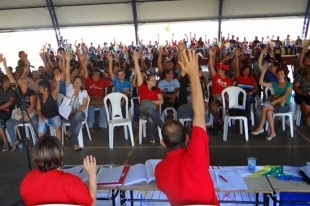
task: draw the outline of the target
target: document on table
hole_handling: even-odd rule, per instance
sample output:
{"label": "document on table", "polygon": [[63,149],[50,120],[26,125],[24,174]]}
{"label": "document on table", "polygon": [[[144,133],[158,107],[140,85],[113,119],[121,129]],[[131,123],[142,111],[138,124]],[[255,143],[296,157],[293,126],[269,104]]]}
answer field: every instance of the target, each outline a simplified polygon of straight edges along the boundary
{"label": "document on table", "polygon": [[125,166],[117,166],[119,167],[114,167],[110,168],[100,167],[100,168],[97,175],[97,183],[115,183],[119,181],[121,177],[124,167]]}
{"label": "document on table", "polygon": [[67,169],[64,169],[62,170],[68,173],[70,173],[79,177],[83,180],[81,181],[85,181],[88,180],[88,175],[83,165],[77,165],[79,166],[75,166]]}
{"label": "document on table", "polygon": [[[243,179],[241,174],[237,171],[228,170],[224,170],[222,171],[216,171],[215,173],[218,189],[225,190],[247,190],[248,188]],[[222,177],[224,178],[221,178]]]}

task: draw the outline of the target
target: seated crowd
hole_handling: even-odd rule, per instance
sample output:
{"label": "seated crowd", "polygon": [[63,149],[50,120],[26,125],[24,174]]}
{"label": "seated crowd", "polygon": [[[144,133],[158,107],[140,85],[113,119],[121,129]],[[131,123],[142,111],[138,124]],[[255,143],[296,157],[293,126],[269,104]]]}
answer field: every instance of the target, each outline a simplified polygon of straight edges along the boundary
{"label": "seated crowd", "polygon": [[[30,64],[27,54],[23,51],[19,52],[18,65],[13,72],[12,67],[8,67],[6,59],[1,53],[0,58],[5,70],[5,74],[1,73],[0,106],[0,137],[4,140],[3,151],[15,150],[19,142],[15,133],[15,126],[21,124],[23,119],[28,122],[30,118],[40,138],[45,134],[49,126],[54,128],[56,137],[61,141],[62,135],[62,121],[70,122],[70,126],[65,132],[65,136],[70,139],[74,150],[80,151],[78,137],[82,121],[86,120],[91,133],[95,131],[95,122],[101,131],[107,128],[106,112],[103,101],[104,97],[110,92],[120,92],[132,99],[134,127],[138,127],[139,118],[147,120],[150,144],[155,144],[155,140],[157,127],[161,128],[165,119],[161,119],[161,112],[168,108],[175,109],[179,118],[188,118],[193,119],[191,88],[188,77],[177,62],[183,58],[182,51],[195,50],[200,59],[208,56],[209,80],[203,75],[201,67],[199,68],[200,84],[203,91],[205,112],[208,108],[221,129],[224,122],[218,108],[222,105],[221,92],[227,87],[235,85],[248,85],[245,97],[239,96],[240,103],[246,97],[246,104],[245,110],[249,113],[255,100],[255,96],[261,97],[262,88],[271,86],[279,97],[263,107],[260,122],[255,130],[249,117],[249,128],[254,136],[263,132],[263,125],[267,120],[270,126],[270,132],[265,139],[270,140],[275,136],[273,113],[290,111],[290,99],[294,90],[296,103],[300,105],[305,123],[310,127],[310,101],[309,97],[310,85],[310,54],[306,47],[302,47],[302,41],[299,37],[295,42],[289,40],[289,34],[284,41],[271,39],[274,43],[274,49],[263,38],[260,42],[257,37],[250,45],[248,41],[239,42],[239,37],[235,40],[233,35],[219,42],[215,38],[212,45],[205,35],[205,41],[198,39],[190,33],[190,39],[186,35],[182,41],[178,42],[173,39],[170,44],[167,40],[164,46],[159,46],[159,35],[153,46],[151,40],[147,45],[143,44],[143,40],[139,40],[139,45],[132,44],[127,46],[122,43],[111,42],[109,48],[106,42],[96,48],[91,42],[89,48],[83,41],[79,44],[75,43],[75,49],[65,40],[61,42],[61,46],[55,52],[49,43],[40,53],[43,65],[36,71],[30,71]],[[294,70],[294,80],[289,80],[287,63],[282,60],[281,53],[275,52],[283,46],[292,50],[297,49],[300,54],[297,60],[297,65]],[[60,93],[64,95],[61,104],[56,101]],[[95,110],[99,110],[98,122],[95,119]],[[251,62],[251,55],[255,56],[255,63]],[[122,103],[122,113],[126,109]],[[251,47],[253,54],[248,53]],[[208,89],[207,80],[211,84]],[[24,113],[26,109],[29,116]],[[7,142],[9,137],[11,145]]]}

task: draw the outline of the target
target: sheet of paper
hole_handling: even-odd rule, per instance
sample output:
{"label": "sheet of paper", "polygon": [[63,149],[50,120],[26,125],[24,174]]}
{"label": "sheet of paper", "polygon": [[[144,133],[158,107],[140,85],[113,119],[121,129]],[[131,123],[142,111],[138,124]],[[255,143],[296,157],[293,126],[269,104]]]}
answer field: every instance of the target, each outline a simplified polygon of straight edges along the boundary
{"label": "sheet of paper", "polygon": [[307,163],[307,165],[300,168],[310,179],[310,164]]}
{"label": "sheet of paper", "polygon": [[148,179],[145,167],[145,165],[140,163],[132,166],[130,166],[130,168],[124,182],[124,185],[131,185],[143,182],[148,182]]}
{"label": "sheet of paper", "polygon": [[[227,170],[223,170],[221,171],[216,171],[215,174],[217,182],[218,188],[224,190],[244,190],[248,189],[248,188],[243,179],[241,175],[238,171]],[[220,177],[220,176],[224,177],[227,181],[226,181]]]}
{"label": "sheet of paper", "polygon": [[68,118],[70,114],[72,109],[71,106],[62,106],[64,105],[60,106],[58,110],[59,110],[59,114],[66,119],[68,119]]}
{"label": "sheet of paper", "polygon": [[100,168],[97,175],[97,183],[114,183],[119,181],[122,174],[122,172],[124,168],[124,166],[119,166],[117,167],[110,167],[112,168],[100,167]]}
{"label": "sheet of paper", "polygon": [[83,165],[77,165],[79,166],[75,166],[67,169],[63,169],[63,171],[64,171],[71,174],[75,175],[81,178],[83,182],[84,181],[87,181],[88,179],[88,175]]}
{"label": "sheet of paper", "polygon": [[160,159],[150,159],[145,162],[145,166],[149,181],[151,181],[155,180],[155,168],[157,164],[162,160]]}
{"label": "sheet of paper", "polygon": [[297,177],[302,177],[299,173],[299,167],[289,166],[285,166],[284,164],[283,169],[283,173],[287,175],[291,175]]}

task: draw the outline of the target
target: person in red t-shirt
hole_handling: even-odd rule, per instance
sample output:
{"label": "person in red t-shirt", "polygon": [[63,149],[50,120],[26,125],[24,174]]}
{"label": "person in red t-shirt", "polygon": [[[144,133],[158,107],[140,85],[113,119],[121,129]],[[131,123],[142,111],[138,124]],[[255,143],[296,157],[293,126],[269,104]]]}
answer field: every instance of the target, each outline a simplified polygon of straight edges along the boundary
{"label": "person in red t-shirt", "polygon": [[182,124],[175,120],[168,121],[163,125],[162,132],[163,139],[162,144],[168,149],[166,156],[162,161],[158,163],[155,169],[155,176],[158,189],[165,193],[169,201],[172,206],[185,205],[197,205],[201,204],[208,205],[219,205],[215,192],[213,183],[210,174],[208,170],[210,163],[208,144],[208,136],[206,132],[205,121],[205,112],[203,95],[199,79],[198,66],[198,56],[195,52],[195,50],[191,50],[188,56],[183,52],[183,57],[179,63],[181,65],[181,69],[187,73],[190,82],[192,98],[192,105],[194,114],[193,119],[193,123],[191,139],[188,144],[188,137]]}
{"label": "person in red t-shirt", "polygon": [[98,125],[101,130],[103,130],[107,128],[106,116],[106,111],[104,106],[103,99],[105,95],[105,92],[106,88],[112,85],[112,83],[113,82],[102,79],[103,75],[99,69],[95,68],[92,70],[90,76],[87,69],[83,63],[83,56],[79,54],[79,59],[81,63],[84,73],[85,88],[90,98],[90,101],[88,109],[87,122],[90,132],[94,132],[93,125],[94,125],[95,117],[95,108],[99,108],[99,121]]}
{"label": "person in red t-shirt", "polygon": [[[237,49],[235,53],[236,57],[236,85],[238,86],[239,84],[252,86],[252,88],[246,89],[245,88],[247,96],[246,97],[246,104],[245,109],[250,115],[251,107],[252,103],[254,102],[254,98],[256,93],[258,90],[257,82],[251,73],[251,69],[250,65],[243,65],[241,69],[241,71],[239,71],[240,60],[239,58],[241,53],[239,49]],[[249,126],[249,130],[252,131],[253,129],[251,118],[249,118],[248,121]],[[239,95],[239,103],[241,103],[243,99],[243,95]]]}
{"label": "person in red t-shirt", "polygon": [[223,124],[222,120],[218,111],[218,107],[222,104],[221,93],[224,89],[230,86],[232,86],[232,82],[231,78],[228,77],[227,74],[229,72],[229,68],[226,64],[220,63],[216,63],[214,69],[214,63],[216,50],[214,48],[210,48],[208,51],[209,55],[209,67],[212,77],[212,88],[209,100],[209,103],[210,111],[214,117],[215,117],[218,122],[219,127],[222,129]]}
{"label": "person in red t-shirt", "polygon": [[96,159],[90,155],[85,157],[83,162],[84,168],[88,175],[88,188],[79,177],[60,170],[64,154],[64,148],[60,141],[55,136],[43,136],[36,142],[34,149],[33,160],[38,168],[32,170],[25,176],[20,185],[20,194],[23,200],[26,205],[57,204],[70,204],[90,206],[94,206],[96,202],[97,183],[96,182]]}
{"label": "person in red t-shirt", "polygon": [[161,104],[163,104],[163,97],[162,93],[160,89],[156,87],[156,76],[153,74],[147,75],[145,81],[143,81],[138,61],[139,57],[137,53],[135,52],[134,51],[133,56],[135,67],[135,71],[137,74],[138,89],[138,93],[140,97],[140,118],[145,119],[147,120],[148,128],[148,133],[150,140],[150,144],[153,145],[155,144],[155,133],[156,125],[161,128],[163,123],[160,117],[159,113],[156,108]]}

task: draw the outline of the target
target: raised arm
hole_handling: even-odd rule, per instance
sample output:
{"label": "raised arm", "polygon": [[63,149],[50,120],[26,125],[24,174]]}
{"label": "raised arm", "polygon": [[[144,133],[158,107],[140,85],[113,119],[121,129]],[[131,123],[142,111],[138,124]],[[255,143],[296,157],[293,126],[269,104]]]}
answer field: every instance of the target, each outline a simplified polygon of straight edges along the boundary
{"label": "raised arm", "polygon": [[130,65],[129,55],[127,46],[124,46],[124,48],[126,55],[126,63]]}
{"label": "raised arm", "polygon": [[159,51],[159,55],[157,60],[158,74],[161,75],[163,71],[162,61],[163,47],[160,47]]}
{"label": "raised arm", "polygon": [[70,58],[71,60],[70,53],[68,52],[66,52],[65,57],[66,61],[65,76],[66,87],[67,87],[71,84],[70,75]]}
{"label": "raised arm", "polygon": [[109,65],[108,70],[109,68],[109,74],[112,80],[113,81],[114,81],[115,75],[112,68],[113,66],[113,58],[111,53],[109,53],[108,52],[107,57],[109,61]]}
{"label": "raised arm", "polygon": [[2,62],[6,72],[7,77],[8,76],[10,83],[15,84],[16,84],[16,81],[13,76],[9,68],[7,66],[6,59],[0,52],[0,63]]}
{"label": "raised arm", "polygon": [[160,34],[157,34],[157,39],[158,41],[157,42],[159,46],[160,44],[159,40],[160,42],[159,35]]}
{"label": "raised arm", "polygon": [[136,79],[137,77],[137,86],[139,87],[143,82],[142,76],[140,70],[138,60],[139,60],[139,56],[138,53],[134,52],[133,54],[133,58],[135,66],[134,65],[135,72],[137,76]]}
{"label": "raised arm", "polygon": [[56,99],[60,89],[60,82],[59,84],[60,80],[62,80],[64,78],[65,74],[63,73],[58,73],[55,77],[56,83],[57,81],[55,89],[51,92],[52,95],[54,99]]}
{"label": "raised arm", "polygon": [[42,59],[43,64],[47,74],[51,75],[52,71],[51,73],[51,68],[49,68],[49,67],[46,63],[45,58],[44,60],[45,53],[44,52],[40,52],[39,54],[41,59]]}
{"label": "raised arm", "polygon": [[235,61],[236,63],[235,71],[236,79],[239,77],[240,73],[240,67],[239,69],[240,65],[240,53],[241,53],[239,48],[235,49],[236,53],[235,51],[236,59]]}
{"label": "raised arm", "polygon": [[202,91],[200,83],[199,76],[198,67],[199,69],[198,60],[198,54],[196,54],[195,50],[189,50],[188,54],[188,58],[185,52],[183,52],[183,57],[185,60],[185,65],[181,62],[179,62],[179,63],[188,76],[190,82],[192,101],[192,106],[194,114],[193,121],[193,126],[197,126],[202,128],[204,130],[206,129],[205,118],[205,112],[204,103],[203,105],[204,100],[202,95]]}
{"label": "raised arm", "polygon": [[173,44],[174,41],[173,38],[174,38],[174,34],[173,32],[171,40]]}
{"label": "raised arm", "polygon": [[263,50],[262,48],[260,55],[258,59],[258,66],[260,70],[263,70],[263,64],[262,66],[263,61],[263,57],[265,54],[266,52],[267,54],[268,50],[267,45]]}
{"label": "raised arm", "polygon": [[270,83],[264,82],[264,77],[266,72],[268,68],[267,64],[266,66],[265,64],[264,67],[263,65],[261,69],[260,67],[262,73],[261,74],[260,78],[259,79],[259,84],[265,87],[272,87],[272,83]]}
{"label": "raised arm", "polygon": [[[185,65],[185,61],[183,57],[183,53],[185,48],[184,49],[184,45],[182,41],[179,41],[178,44],[178,61],[181,62]],[[180,74],[183,78],[184,77],[186,73],[183,70],[180,64],[179,64],[181,68],[180,69]]]}
{"label": "raised arm", "polygon": [[306,53],[308,49],[308,45],[304,45],[301,52],[300,56],[298,58],[298,65],[299,69],[302,69],[304,65],[303,64],[303,60],[305,56],[305,52]]}
{"label": "raised arm", "polygon": [[208,67],[213,78],[216,73],[215,69],[214,68],[214,61],[213,63],[215,54],[215,48],[211,48],[208,50],[209,56],[209,58]]}
{"label": "raised arm", "polygon": [[96,158],[91,155],[90,156],[86,156],[83,161],[83,164],[86,171],[88,175],[88,189],[93,200],[92,206],[94,206],[96,205],[97,187],[96,174],[97,170],[96,163]]}

